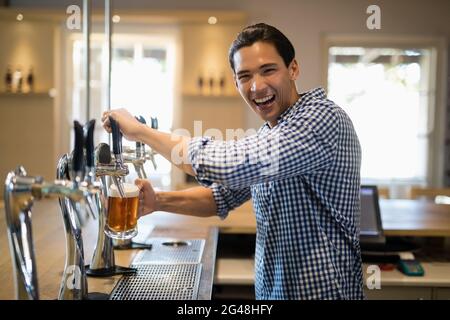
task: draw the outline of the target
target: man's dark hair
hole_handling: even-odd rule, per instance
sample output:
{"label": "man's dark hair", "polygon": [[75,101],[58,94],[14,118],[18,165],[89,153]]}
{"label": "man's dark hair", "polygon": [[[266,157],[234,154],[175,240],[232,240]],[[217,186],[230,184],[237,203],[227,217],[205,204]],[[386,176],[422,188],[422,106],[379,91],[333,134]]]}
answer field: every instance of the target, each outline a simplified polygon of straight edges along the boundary
{"label": "man's dark hair", "polygon": [[279,54],[282,58],[287,68],[295,56],[295,50],[292,44],[284,34],[275,27],[262,23],[257,24],[251,25],[244,28],[233,42],[229,50],[229,62],[233,72],[235,71],[234,66],[234,54],[243,47],[250,46],[259,41],[265,42],[273,44]]}

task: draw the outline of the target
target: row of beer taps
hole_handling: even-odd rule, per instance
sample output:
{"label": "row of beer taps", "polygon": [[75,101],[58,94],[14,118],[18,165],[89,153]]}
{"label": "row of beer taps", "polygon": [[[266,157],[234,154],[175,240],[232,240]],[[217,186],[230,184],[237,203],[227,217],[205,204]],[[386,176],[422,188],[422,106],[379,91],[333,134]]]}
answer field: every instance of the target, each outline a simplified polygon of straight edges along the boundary
{"label": "row of beer taps", "polygon": [[[123,183],[125,178],[129,173],[127,163],[133,164],[139,178],[146,178],[144,167],[145,161],[150,160],[156,170],[153,150],[146,151],[143,143],[137,142],[135,149],[129,148],[122,150],[122,136],[119,125],[114,119],[110,118],[112,133],[112,154],[109,144],[101,143],[94,149],[94,139],[95,119],[82,126],[78,121],[74,121],[74,150],[70,153],[62,156],[57,165],[56,180],[49,182],[38,176],[28,176],[25,169],[21,166],[8,174],[5,183],[5,210],[10,251],[12,257],[16,296],[17,299],[39,299],[38,283],[32,231],[32,209],[34,202],[47,198],[58,198],[65,230],[66,246],[65,264],[58,299],[70,300],[93,299],[106,299],[107,295],[88,292],[86,275],[101,277],[123,274],[131,274],[137,271],[132,268],[116,266],[114,256],[114,247],[112,239],[103,232],[106,221],[106,202],[110,181],[116,185],[120,195],[124,196]],[[98,221],[98,236],[90,266],[85,264],[82,234],[82,228],[90,217]],[[134,248],[131,241],[119,244],[120,249]],[[152,118],[151,126],[156,130],[158,126],[156,118]],[[149,249],[152,245],[142,245],[141,248]],[[141,115],[138,119],[145,124],[145,120]]]}

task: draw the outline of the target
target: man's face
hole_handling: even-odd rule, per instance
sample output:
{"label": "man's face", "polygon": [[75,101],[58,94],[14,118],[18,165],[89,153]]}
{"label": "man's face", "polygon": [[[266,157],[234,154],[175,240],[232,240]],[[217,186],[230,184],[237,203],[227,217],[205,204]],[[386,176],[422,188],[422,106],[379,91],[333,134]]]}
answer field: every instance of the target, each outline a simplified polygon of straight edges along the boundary
{"label": "man's face", "polygon": [[235,77],[235,83],[241,95],[249,106],[264,120],[269,122],[272,127],[276,125],[278,116],[298,100],[298,96],[294,80],[298,77],[299,71],[298,65],[295,59],[286,67],[282,58],[278,53],[275,47],[271,43],[261,42],[256,42],[253,45],[239,49],[234,55]]}

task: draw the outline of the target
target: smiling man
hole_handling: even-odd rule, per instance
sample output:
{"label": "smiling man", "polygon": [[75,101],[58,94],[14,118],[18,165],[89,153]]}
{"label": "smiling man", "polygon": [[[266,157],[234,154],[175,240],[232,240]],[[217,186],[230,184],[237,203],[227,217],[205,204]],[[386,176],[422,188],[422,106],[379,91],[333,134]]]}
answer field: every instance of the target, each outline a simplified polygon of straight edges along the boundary
{"label": "smiling man", "polygon": [[[295,82],[299,75],[299,68],[291,42],[276,28],[262,23],[246,27],[232,44],[229,53],[229,59],[237,88],[243,98],[256,114],[266,122],[256,134],[239,140],[224,142],[207,137],[187,138],[159,132],[137,122],[127,111],[122,109],[106,112],[103,117],[104,127],[110,132],[108,116],[117,120],[125,137],[131,140],[144,142],[189,174],[194,175],[202,186],[175,192],[155,192],[148,181],[136,180],[140,188],[140,216],[155,211],[167,211],[186,215],[207,216],[217,215],[225,219],[229,211],[252,198],[257,224],[255,263],[255,290],[257,299],[363,299],[359,230],[360,145],[351,121],[342,109],[326,98],[324,90],[320,88],[299,94]],[[174,150],[189,161],[180,162],[172,156]]]}
{"label": "smiling man", "polygon": [[299,95],[294,82],[297,78],[299,74],[299,68],[297,62],[293,57],[294,53],[293,47],[284,47],[280,44],[283,56],[278,53],[277,49],[272,43],[268,42],[258,41],[249,46],[245,46],[247,39],[237,40],[230,50],[230,62],[231,66],[234,71],[236,84],[239,91],[246,102],[253,110],[257,114],[272,127],[276,125],[279,116],[299,99]]}

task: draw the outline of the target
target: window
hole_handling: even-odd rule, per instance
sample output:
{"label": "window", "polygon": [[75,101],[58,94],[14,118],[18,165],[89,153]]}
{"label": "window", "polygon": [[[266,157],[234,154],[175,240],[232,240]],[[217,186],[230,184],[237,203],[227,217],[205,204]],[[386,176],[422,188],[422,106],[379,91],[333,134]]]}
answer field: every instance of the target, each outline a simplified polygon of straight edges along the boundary
{"label": "window", "polygon": [[362,151],[362,161],[361,174],[363,182],[384,184],[401,183],[425,184],[429,179],[429,167],[432,160],[430,153],[431,134],[434,124],[434,104],[435,90],[432,84],[436,75],[434,69],[435,49],[429,47],[413,46],[409,47],[381,46],[376,47],[332,45],[328,47],[328,96],[346,111],[352,120],[361,143]]}
{"label": "window", "polygon": [[[134,115],[142,115],[150,126],[152,116],[157,118],[159,129],[166,132],[171,131],[174,111],[175,61],[175,36],[128,35],[119,33],[113,35],[113,42],[111,76],[111,108],[124,108]],[[103,80],[106,75],[105,71],[106,65],[102,63],[102,57],[106,49],[101,34],[92,34],[91,39],[91,106],[90,117],[99,120],[106,109]],[[83,53],[83,43],[80,35],[75,35],[73,40],[72,53],[73,62],[72,73],[73,88],[71,98],[73,119],[86,119],[84,106],[85,84],[85,78],[82,61]],[[157,171],[153,167],[151,161],[146,161],[145,170],[154,187],[162,189],[169,189],[171,185],[171,164],[157,154],[156,159]],[[95,135],[96,145],[100,142],[108,142],[108,135],[98,123]],[[129,165],[130,171],[129,179],[133,180],[137,176],[132,165]],[[123,139],[123,145],[134,147],[134,143]]]}

